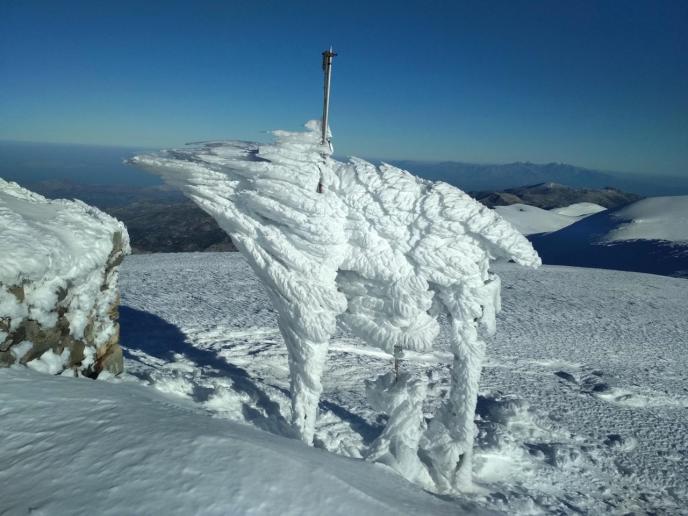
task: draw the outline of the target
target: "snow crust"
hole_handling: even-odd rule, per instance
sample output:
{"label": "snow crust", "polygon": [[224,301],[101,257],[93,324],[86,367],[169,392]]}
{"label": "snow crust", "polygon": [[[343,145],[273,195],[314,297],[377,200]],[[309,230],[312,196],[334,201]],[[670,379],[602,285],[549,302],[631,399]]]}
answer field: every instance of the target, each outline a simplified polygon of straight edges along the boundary
{"label": "snow crust", "polygon": [[421,353],[430,350],[439,332],[438,315],[445,312],[452,320],[454,362],[451,395],[436,413],[423,442],[423,455],[438,489],[444,491],[467,484],[470,478],[470,457],[474,433],[473,417],[484,346],[477,327],[481,324],[488,334],[495,331],[495,315],[499,308],[499,279],[488,271],[494,259],[512,260],[524,266],[537,267],[541,262],[529,242],[504,219],[449,184],[427,182],[388,164],[377,166],[355,157],[341,163],[331,157],[331,147],[320,145],[319,122],[310,121],[305,132],[274,131],[275,143],[213,142],[197,147],[134,157],[130,162],[158,174],[182,191],[219,222],[268,289],[289,354],[292,403],[292,423],[299,437],[309,444],[313,439],[322,375],[329,342],[339,322],[357,338],[390,354],[396,347]]}
{"label": "snow crust", "polygon": [[[57,307],[58,301],[64,307],[69,324],[70,335],[76,339],[82,339],[89,319],[95,321],[95,346],[105,343],[116,330],[107,313],[117,298],[117,270],[112,270],[106,278],[106,265],[113,250],[114,238],[121,238],[121,252],[126,255],[130,250],[127,231],[122,223],[97,209],[77,200],[49,200],[14,183],[0,179],[0,319],[9,320],[9,330],[14,331],[27,319],[32,319],[45,328],[53,328],[58,321]],[[56,362],[47,355],[44,366],[47,371],[53,371]],[[14,288],[22,288],[22,293],[19,297],[10,291]],[[7,335],[0,332],[0,345]]]}
{"label": "snow crust", "polygon": [[480,514],[486,512],[469,506],[466,510],[430,495],[379,466],[340,457],[236,422],[210,418],[204,410],[137,384],[116,384],[86,379],[55,378],[18,367],[0,370],[0,410],[3,438],[0,443],[2,513],[10,514],[97,514],[104,515],[145,514],[186,515],[190,514],[221,515],[233,514],[314,516],[321,515]]}
{"label": "snow crust", "polygon": [[571,225],[585,217],[606,210],[602,206],[592,203],[578,203],[562,208],[557,208],[550,210],[545,210],[534,206],[518,203],[507,206],[498,206],[494,208],[502,217],[508,221],[524,235],[547,233],[554,232]]}
{"label": "snow crust", "polygon": [[640,200],[614,212],[612,217],[622,223],[606,235],[601,241],[610,242],[632,240],[660,240],[684,244],[688,242],[688,196],[669,196],[665,197],[654,197]]}

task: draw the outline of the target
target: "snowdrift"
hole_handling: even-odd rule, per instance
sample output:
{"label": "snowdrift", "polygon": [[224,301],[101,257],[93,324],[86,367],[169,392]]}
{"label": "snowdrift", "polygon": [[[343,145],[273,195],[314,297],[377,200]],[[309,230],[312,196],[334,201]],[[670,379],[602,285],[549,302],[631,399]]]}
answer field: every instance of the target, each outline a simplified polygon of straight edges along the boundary
{"label": "snowdrift", "polygon": [[117,321],[118,293],[117,288],[118,266],[129,250],[128,235],[125,227],[115,219],[79,201],[49,200],[12,183],[0,179],[0,365],[23,364],[43,372],[97,376],[103,369],[115,374],[122,371],[122,352],[118,345],[119,329]]}
{"label": "snowdrift", "polygon": [[[380,467],[322,452],[243,424],[208,417],[207,412],[138,384],[56,378],[19,368],[0,370],[0,401],[3,431],[13,437],[0,440],[0,462],[3,466],[2,510],[9,514],[159,514],[172,515],[283,514],[288,515],[357,514],[455,514],[463,512],[458,504],[445,502],[413,486]],[[471,506],[465,512],[479,515]]]}
{"label": "snowdrift", "polygon": [[688,196],[646,198],[619,209],[597,213],[559,231],[545,235],[534,235],[531,239],[545,263],[635,271],[681,277],[688,277]]}
{"label": "snowdrift", "polygon": [[[439,331],[438,314],[447,313],[452,322],[454,360],[450,395],[425,432],[423,419],[405,412],[398,434],[415,436],[404,444],[415,451],[393,462],[406,477],[422,478],[420,454],[438,490],[450,490],[469,481],[478,382],[484,349],[478,330],[481,324],[489,334],[495,330],[495,314],[499,309],[499,278],[488,270],[492,259],[512,260],[524,266],[537,267],[541,261],[528,241],[506,221],[453,186],[421,180],[405,171],[384,163],[378,167],[356,157],[342,163],[331,157],[332,148],[320,144],[319,121],[310,121],[305,132],[275,131],[276,143],[214,142],[191,148],[134,157],[130,162],[158,174],[182,191],[219,222],[268,289],[289,354],[292,403],[292,423],[299,438],[312,443],[323,369],[329,342],[338,322],[365,342],[390,353],[400,350],[429,351]],[[421,405],[413,398],[425,392],[409,379],[407,390],[391,397],[406,396],[408,411]],[[379,405],[398,407],[399,402],[389,399]],[[412,431],[409,425],[423,426]]]}

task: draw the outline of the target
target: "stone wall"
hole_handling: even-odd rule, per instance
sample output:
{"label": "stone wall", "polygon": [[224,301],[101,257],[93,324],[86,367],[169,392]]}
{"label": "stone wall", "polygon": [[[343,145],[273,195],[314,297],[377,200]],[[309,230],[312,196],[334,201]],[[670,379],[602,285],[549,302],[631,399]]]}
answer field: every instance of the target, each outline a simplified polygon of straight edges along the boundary
{"label": "stone wall", "polygon": [[[117,286],[118,268],[128,250],[128,245],[124,243],[122,232],[114,232],[112,239],[112,250],[102,270],[93,271],[93,275],[98,276],[100,281],[94,284],[97,290],[82,333],[77,339],[70,330],[70,308],[74,306],[74,297],[83,294],[84,285],[71,284],[58,288],[54,310],[57,322],[53,325],[45,325],[29,317],[23,318],[19,324],[12,324],[12,317],[0,317],[0,336],[7,335],[0,343],[0,366],[9,366],[16,363],[27,364],[41,357],[44,353],[51,351],[56,355],[66,357],[62,368],[69,374],[80,375],[96,378],[103,370],[117,375],[123,371],[123,357],[119,342],[118,308],[120,299]],[[25,304],[25,290],[31,288],[31,283],[26,281],[19,285],[4,287],[14,297],[18,305]]]}

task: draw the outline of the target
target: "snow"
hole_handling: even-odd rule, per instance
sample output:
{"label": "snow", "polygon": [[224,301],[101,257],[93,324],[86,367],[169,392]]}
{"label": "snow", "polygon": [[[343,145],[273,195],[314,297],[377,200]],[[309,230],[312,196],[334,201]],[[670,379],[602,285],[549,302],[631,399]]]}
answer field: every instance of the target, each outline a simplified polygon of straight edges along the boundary
{"label": "snow", "polygon": [[507,206],[498,206],[494,209],[505,219],[524,235],[547,233],[554,232],[571,225],[585,217],[605,210],[605,208],[593,203],[575,203],[566,207],[546,210],[533,206],[519,203]]}
{"label": "snow", "polygon": [[659,240],[684,244],[688,244],[688,196],[668,196],[666,197],[654,197],[640,200],[614,212],[611,216],[618,221],[619,225],[601,239],[605,242],[612,242],[632,240]]}
{"label": "snow", "polygon": [[42,354],[39,358],[29,361],[26,365],[30,368],[42,373],[54,375],[62,372],[65,367],[68,363],[70,355],[69,349],[64,349],[59,355],[52,350],[48,350]]}
{"label": "snow", "polygon": [[552,212],[569,217],[581,217],[601,212],[606,210],[606,208],[597,204],[589,202],[583,202],[579,203],[575,203],[565,207],[551,209]]}
{"label": "snow", "polygon": [[545,263],[577,266],[594,267],[634,271],[688,278],[688,196],[646,198],[615,210],[608,210],[588,216],[571,225],[553,233],[534,235],[530,238]]}
{"label": "snow", "polygon": [[439,491],[447,492],[470,483],[470,460],[474,431],[473,419],[484,345],[477,327],[481,324],[487,334],[495,331],[494,317],[499,305],[499,279],[488,270],[494,259],[512,260],[524,266],[537,267],[541,261],[528,241],[497,214],[450,185],[425,181],[386,163],[377,167],[356,157],[342,163],[331,157],[331,146],[321,145],[319,122],[310,121],[305,132],[274,131],[275,143],[213,142],[201,146],[135,157],[130,162],[158,174],[182,191],[219,222],[267,288],[289,356],[292,425],[298,436],[308,444],[313,441],[324,366],[330,341],[339,323],[362,340],[391,354],[396,347],[417,352],[429,352],[440,330],[438,315],[445,314],[452,319],[454,367],[451,395],[438,411],[423,440],[425,461]]}
{"label": "snow", "polygon": [[[58,319],[57,308],[59,302],[69,323],[69,334],[75,339],[82,340],[88,320],[94,322],[94,344],[98,346],[106,342],[116,330],[107,313],[117,297],[117,272],[112,270],[106,278],[106,265],[113,252],[115,239],[121,238],[121,253],[129,253],[128,233],[122,223],[100,211],[79,201],[50,200],[23,188],[17,184],[0,179],[0,298],[0,319],[9,320],[9,331],[14,331],[27,319],[35,320],[44,329],[56,327]],[[53,372],[57,361],[46,354],[33,366]],[[7,334],[3,332],[0,336],[1,345]],[[16,289],[20,289],[21,295],[16,295]]]}
{"label": "snow", "polygon": [[19,285],[23,282],[37,282],[41,284],[47,280],[53,280],[56,284],[48,288],[28,293],[33,299],[29,304],[40,307],[41,311],[48,306],[54,306],[56,295],[53,288],[84,277],[103,266],[112,250],[112,234],[120,231],[125,239],[124,248],[128,253],[127,234],[123,224],[97,209],[77,200],[50,200],[23,188],[17,184],[0,179],[0,256],[4,257],[0,263],[0,283],[6,286]]}
{"label": "snow", "polygon": [[[507,263],[494,266],[502,280],[502,310],[497,317],[500,331],[488,339],[476,419],[478,430],[473,460],[473,491],[445,499],[456,505],[468,500],[484,508],[511,513],[680,513],[688,504],[688,387],[685,371],[688,367],[688,320],[685,301],[686,280],[627,272],[547,266],[533,272]],[[128,257],[121,268],[122,336],[128,380],[140,381],[207,412],[196,419],[197,432],[207,427],[204,417],[236,420],[277,435],[290,435],[289,361],[269,294],[244,258],[237,253],[142,255]],[[314,439],[316,447],[353,458],[367,457],[377,449],[386,423],[375,400],[369,399],[364,384],[392,371],[392,358],[340,328],[333,336],[323,376],[323,387]],[[446,398],[451,381],[451,322],[441,316],[439,341],[430,352],[405,351],[400,370],[425,383],[424,417],[427,421]],[[385,454],[391,468],[402,461],[402,454]],[[224,489],[217,488],[208,499],[224,496]],[[225,461],[226,472],[219,476],[232,474],[232,462]],[[154,417],[166,421],[165,413],[153,412]],[[95,391],[89,399],[98,400],[102,394]],[[414,489],[409,485],[398,492],[403,494]],[[431,508],[407,512],[432,513]],[[286,446],[302,448],[294,440]],[[414,418],[414,409],[404,413]]]}
{"label": "snow", "polygon": [[[439,499],[411,485],[381,467],[341,457],[225,419],[212,418],[202,408],[133,383],[110,383],[80,378],[51,377],[18,367],[0,370],[0,416],[2,423],[0,446],[2,514],[97,514],[101,515],[146,514],[185,515],[192,514],[311,515],[334,514],[463,514],[461,507]],[[465,504],[472,515],[478,509]]]}

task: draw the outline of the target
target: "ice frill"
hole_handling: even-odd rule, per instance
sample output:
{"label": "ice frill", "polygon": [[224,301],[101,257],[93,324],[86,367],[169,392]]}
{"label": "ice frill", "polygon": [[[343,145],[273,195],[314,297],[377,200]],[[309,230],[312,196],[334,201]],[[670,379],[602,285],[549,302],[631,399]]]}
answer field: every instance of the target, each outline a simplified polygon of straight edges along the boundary
{"label": "ice frill", "polygon": [[219,222],[265,284],[279,316],[279,326],[288,349],[291,376],[292,416],[295,429],[304,442],[312,442],[323,368],[329,340],[339,322],[367,343],[391,353],[397,347],[421,352],[430,350],[439,330],[437,315],[444,311],[451,317],[454,331],[452,393],[428,429],[421,453],[439,489],[456,487],[469,461],[473,438],[473,416],[484,345],[478,336],[478,322],[493,332],[499,303],[499,280],[488,271],[491,259],[503,259],[534,267],[541,261],[527,240],[496,213],[448,184],[428,182],[388,164],[377,166],[355,157],[344,163],[331,158],[331,148],[320,144],[319,122],[310,121],[305,132],[275,131],[275,143],[212,142],[181,150],[173,150],[132,158],[132,163],[155,173],[179,188]]}

